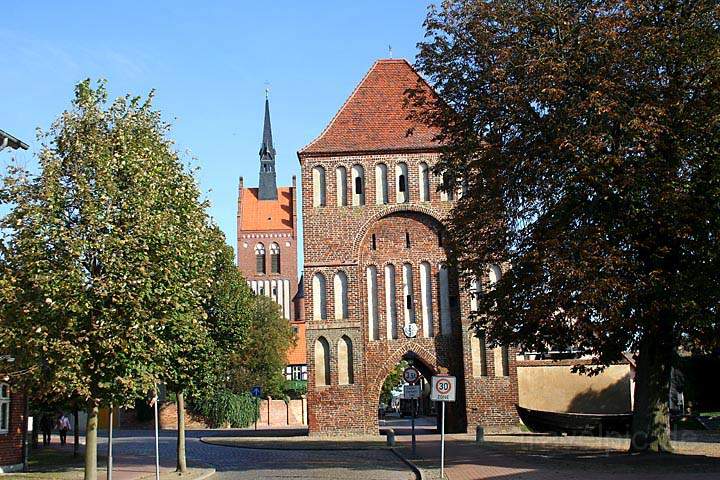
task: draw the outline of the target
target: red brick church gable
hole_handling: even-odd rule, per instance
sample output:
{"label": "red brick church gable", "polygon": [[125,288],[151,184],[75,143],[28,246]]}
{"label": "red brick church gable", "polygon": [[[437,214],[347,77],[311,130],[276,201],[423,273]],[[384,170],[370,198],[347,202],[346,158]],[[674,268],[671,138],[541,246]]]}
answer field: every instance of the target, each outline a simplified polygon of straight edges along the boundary
{"label": "red brick church gable", "polygon": [[299,157],[347,153],[431,150],[439,147],[434,139],[438,132],[426,126],[408,119],[409,111],[404,104],[406,100],[406,91],[410,89],[422,88],[431,96],[436,96],[433,91],[405,59],[383,59],[375,62],[366,75],[322,133],[314,140],[298,152]]}

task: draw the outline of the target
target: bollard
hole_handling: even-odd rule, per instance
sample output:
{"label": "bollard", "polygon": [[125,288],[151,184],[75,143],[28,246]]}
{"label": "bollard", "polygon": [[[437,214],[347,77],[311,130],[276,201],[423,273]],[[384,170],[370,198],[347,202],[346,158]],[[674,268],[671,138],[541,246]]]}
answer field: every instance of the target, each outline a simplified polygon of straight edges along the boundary
{"label": "bollard", "polygon": [[389,429],[386,433],[386,440],[387,446],[391,446],[391,447],[395,446],[396,443],[395,438],[395,433],[393,429]]}
{"label": "bollard", "polygon": [[477,427],[476,425],[476,444],[479,445],[483,443],[484,441],[484,430],[482,426],[478,425]]}

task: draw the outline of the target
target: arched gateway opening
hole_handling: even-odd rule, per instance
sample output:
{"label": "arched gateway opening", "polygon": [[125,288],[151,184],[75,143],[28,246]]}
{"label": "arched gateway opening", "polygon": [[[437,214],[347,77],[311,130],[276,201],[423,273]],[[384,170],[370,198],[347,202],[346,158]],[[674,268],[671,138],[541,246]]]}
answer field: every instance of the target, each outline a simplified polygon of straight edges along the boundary
{"label": "arched gateway opening", "polygon": [[[393,429],[397,435],[407,435],[411,434],[413,414],[415,419],[416,434],[438,433],[438,409],[436,403],[430,400],[430,378],[438,373],[411,351],[406,353],[385,378],[381,386],[378,404],[378,416],[379,430],[382,435],[389,429]],[[403,396],[404,386],[408,384],[403,379],[403,371],[409,367],[415,367],[420,373],[420,378],[416,383],[422,392],[419,399],[408,399]]]}

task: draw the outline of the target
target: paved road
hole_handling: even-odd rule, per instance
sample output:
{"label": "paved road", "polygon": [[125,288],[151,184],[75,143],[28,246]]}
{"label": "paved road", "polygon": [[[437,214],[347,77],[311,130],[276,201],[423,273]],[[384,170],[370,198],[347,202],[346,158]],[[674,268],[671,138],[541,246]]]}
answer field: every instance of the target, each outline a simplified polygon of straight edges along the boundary
{"label": "paved road", "polygon": [[[190,462],[194,460],[216,468],[218,480],[281,479],[360,479],[365,480],[378,479],[407,480],[415,478],[413,472],[391,452],[386,450],[334,451],[330,450],[314,451],[262,450],[220,446],[202,443],[199,437],[220,433],[191,431],[187,434],[187,455]],[[140,431],[116,431],[113,444],[115,455],[147,457],[154,455],[154,439],[152,432]],[[160,443],[161,465],[169,467],[175,466],[175,432],[167,431],[160,434]],[[98,447],[103,451],[107,448],[104,439],[99,439],[102,444]]]}

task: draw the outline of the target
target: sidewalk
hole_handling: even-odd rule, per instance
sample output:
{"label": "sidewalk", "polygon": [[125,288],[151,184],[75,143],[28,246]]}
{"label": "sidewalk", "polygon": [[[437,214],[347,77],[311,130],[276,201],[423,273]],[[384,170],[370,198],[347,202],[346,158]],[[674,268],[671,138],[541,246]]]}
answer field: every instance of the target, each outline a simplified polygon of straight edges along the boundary
{"label": "sidewalk", "polygon": [[[139,480],[149,476],[154,478],[155,468],[155,456],[113,454],[113,480]],[[30,449],[31,464],[34,455],[53,455],[57,453],[64,456],[63,460],[67,460],[67,466],[68,470],[83,468],[84,450],[84,437],[80,437],[79,453],[73,461],[73,439],[69,436],[67,445],[60,445],[59,438],[54,435],[49,446],[43,447],[41,441],[37,449]],[[107,479],[107,445],[98,445],[98,479]],[[169,466],[166,459],[160,466],[161,475],[166,474],[175,470],[174,464]],[[48,467],[52,467],[55,465],[43,465],[38,467],[44,470]]]}
{"label": "sidewalk", "polygon": [[[720,477],[720,458],[701,455],[632,456],[625,453],[624,440],[612,439],[603,446],[596,438],[585,442],[577,437],[544,437],[524,438],[520,436],[490,436],[482,446],[476,445],[471,436],[464,434],[446,435],[445,464],[445,477],[451,480],[498,479],[547,480],[568,480],[580,478],[587,480],[632,480],[667,479],[696,480]],[[404,436],[397,438],[401,453],[423,470],[425,479],[440,479],[440,435],[417,436],[417,454],[414,458],[411,453],[410,436]]]}

